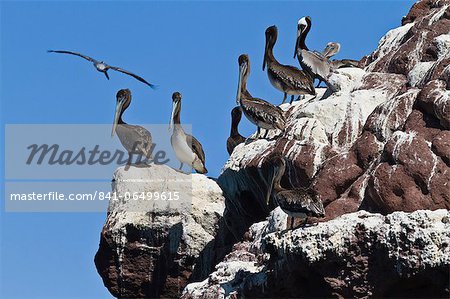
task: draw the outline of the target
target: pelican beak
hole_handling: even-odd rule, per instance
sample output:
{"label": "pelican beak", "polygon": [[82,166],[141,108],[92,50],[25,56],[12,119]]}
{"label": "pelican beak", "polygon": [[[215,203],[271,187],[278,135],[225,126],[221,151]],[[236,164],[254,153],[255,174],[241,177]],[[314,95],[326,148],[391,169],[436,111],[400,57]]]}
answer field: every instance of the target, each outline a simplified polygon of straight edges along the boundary
{"label": "pelican beak", "polygon": [[245,72],[247,67],[246,63],[244,63],[239,65],[239,70],[238,87],[236,99],[236,104],[239,105],[240,105],[241,94],[242,82],[244,75]]}
{"label": "pelican beak", "polygon": [[169,122],[169,126],[168,130],[170,131],[172,129],[173,117],[174,117],[178,102],[177,101],[173,101],[173,106],[170,119]]}
{"label": "pelican beak", "polygon": [[265,69],[267,57],[267,56],[268,40],[266,40],[265,50],[264,54],[263,63],[262,70],[264,71]]}
{"label": "pelican beak", "polygon": [[294,57],[292,58],[296,58],[298,54],[297,53],[298,47],[299,49],[300,38],[302,31],[301,26],[298,26],[297,35],[295,46],[294,53]]}
{"label": "pelican beak", "polygon": [[269,204],[270,200],[273,187],[273,185],[276,175],[277,170],[275,169],[273,172],[272,176],[270,180],[270,184],[269,184],[267,192],[266,201],[267,207]]}
{"label": "pelican beak", "polygon": [[111,133],[111,137],[114,137],[114,135],[116,131],[117,126],[121,111],[122,111],[122,109],[124,101],[120,100],[116,102],[116,105],[114,118],[113,125]]}

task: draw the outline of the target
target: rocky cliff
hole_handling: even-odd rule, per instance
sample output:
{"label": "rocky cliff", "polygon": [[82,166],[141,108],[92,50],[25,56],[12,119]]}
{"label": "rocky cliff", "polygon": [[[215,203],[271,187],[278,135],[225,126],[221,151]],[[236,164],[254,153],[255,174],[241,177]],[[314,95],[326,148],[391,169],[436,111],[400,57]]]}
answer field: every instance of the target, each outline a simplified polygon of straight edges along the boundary
{"label": "rocky cliff", "polygon": [[363,211],[347,214],[324,223],[291,231],[286,231],[286,214],[277,207],[265,221],[257,223],[251,226],[243,241],[235,245],[232,252],[225,257],[216,267],[215,271],[204,281],[189,284],[184,290],[182,298],[238,298],[242,297],[297,298],[387,298],[447,298],[449,294],[448,290],[450,257],[450,214],[448,210],[406,212],[397,212],[384,216]]}
{"label": "rocky cliff", "polygon": [[[264,139],[256,140],[237,146],[216,182],[201,175],[192,175],[192,202],[185,213],[170,213],[145,205],[131,207],[125,202],[114,202],[110,207],[95,260],[97,268],[106,286],[116,297],[202,297],[206,298],[291,296],[298,297],[449,297],[450,188],[450,1],[425,0],[416,3],[402,21],[402,26],[389,31],[381,40],[377,49],[361,60],[361,68],[343,68],[332,75],[331,80],[338,91],[331,95],[318,87],[318,98],[282,105],[289,127],[284,133],[273,131]],[[319,224],[285,232],[285,214],[264,202],[270,170],[266,162],[277,153],[287,157],[289,162],[281,184],[286,187],[311,187],[324,203],[327,217]],[[131,168],[128,173],[120,169],[116,172],[113,189],[121,194],[138,190],[160,190],[163,186],[154,183],[136,186],[133,181],[177,177],[182,175],[163,166],[153,166],[148,168]]]}
{"label": "rocky cliff", "polygon": [[[189,175],[178,172],[166,166],[152,165],[146,168],[132,167],[127,171],[122,167],[115,171],[112,188],[118,199],[110,203],[107,219],[101,234],[99,249],[95,257],[96,267],[105,285],[114,296],[124,298],[136,297],[143,298],[151,298],[161,296],[176,298],[190,279],[202,279],[210,273],[216,264],[229,249],[226,245],[226,234],[222,233],[224,227],[223,223],[224,199],[221,190],[215,182],[202,175]],[[143,200],[139,196],[148,192],[160,194],[173,191],[188,194],[189,198],[182,201],[182,206],[175,206],[168,201]],[[133,199],[135,193],[137,198]]]}
{"label": "rocky cliff", "polygon": [[280,106],[287,114],[288,130],[282,135],[275,133],[268,139],[240,145],[234,152],[227,163],[218,181],[228,200],[226,213],[230,219],[243,218],[247,221],[229,224],[236,237],[242,235],[253,222],[263,220],[273,207],[267,207],[263,199],[267,189],[267,175],[266,162],[275,154],[286,156],[290,161],[287,172],[282,182],[284,186],[305,187],[311,186],[318,194],[326,207],[327,220],[359,209],[386,214],[395,211],[414,211],[418,209],[450,208],[450,196],[448,184],[450,180],[450,118],[450,1],[422,1],[414,5],[410,12],[403,20],[403,25],[388,32],[381,40],[377,49],[361,61],[365,69],[351,68],[339,69],[331,78],[338,92],[324,98],[325,89],[317,89],[318,96],[315,100]]}

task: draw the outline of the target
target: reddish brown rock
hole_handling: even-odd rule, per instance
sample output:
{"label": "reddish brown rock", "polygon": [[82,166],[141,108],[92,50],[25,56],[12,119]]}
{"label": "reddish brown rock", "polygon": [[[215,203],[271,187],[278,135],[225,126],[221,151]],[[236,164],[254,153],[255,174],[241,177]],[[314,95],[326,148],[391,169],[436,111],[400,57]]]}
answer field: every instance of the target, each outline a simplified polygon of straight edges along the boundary
{"label": "reddish brown rock", "polygon": [[314,183],[314,189],[319,195],[324,205],[327,205],[338,198],[344,193],[347,189],[364,171],[357,165],[357,158],[353,152],[336,155],[325,162],[322,170],[317,177]]}
{"label": "reddish brown rock", "polygon": [[406,122],[404,128],[404,132],[415,132],[417,136],[424,138],[427,142],[431,142],[435,136],[441,132],[439,121],[431,115],[426,113],[423,113],[419,110],[413,110]]}
{"label": "reddish brown rock", "polygon": [[439,120],[442,127],[446,129],[450,129],[450,91],[446,90],[447,86],[446,82],[439,80],[434,80],[427,83],[421,91],[418,96],[417,104],[419,108],[421,108]]}
{"label": "reddish brown rock", "polygon": [[414,5],[406,17],[402,21],[403,26],[402,34],[398,40],[395,48],[391,49],[388,53],[383,53],[379,49],[370,55],[366,61],[366,65],[372,64],[369,69],[376,72],[386,72],[407,75],[418,62],[427,61],[433,61],[437,60],[437,51],[429,47],[433,45],[434,38],[444,34],[448,34],[450,26],[450,8],[448,0],[443,1],[431,0],[429,1],[420,1]]}
{"label": "reddish brown rock", "polygon": [[419,89],[411,89],[406,92],[378,106],[371,114],[368,118],[364,127],[364,129],[373,133],[379,141],[384,141],[391,136],[394,131],[402,129],[408,117],[412,111]]}
{"label": "reddish brown rock", "polygon": [[372,212],[378,212],[383,214],[387,214],[396,211],[402,211],[411,212],[420,209],[431,209],[433,205],[428,196],[425,195],[412,177],[408,175],[406,169],[401,165],[396,165],[392,166],[387,163],[381,163],[370,178],[368,182],[365,201],[363,205],[366,209]]}
{"label": "reddish brown rock", "polygon": [[398,94],[406,91],[406,87],[407,81],[406,77],[400,74],[395,74],[376,72],[372,72],[364,76],[362,84],[358,89],[361,90],[382,89],[386,91],[389,95],[394,96]]}
{"label": "reddish brown rock", "polygon": [[376,139],[375,135],[368,131],[364,131],[361,137],[357,139],[351,150],[355,152],[357,159],[357,163],[361,168],[366,169],[372,164],[379,155],[381,151],[382,147],[380,143]]}
{"label": "reddish brown rock", "polygon": [[439,156],[447,165],[448,166],[450,166],[450,131],[441,131],[433,138],[432,143],[432,148],[435,154]]}

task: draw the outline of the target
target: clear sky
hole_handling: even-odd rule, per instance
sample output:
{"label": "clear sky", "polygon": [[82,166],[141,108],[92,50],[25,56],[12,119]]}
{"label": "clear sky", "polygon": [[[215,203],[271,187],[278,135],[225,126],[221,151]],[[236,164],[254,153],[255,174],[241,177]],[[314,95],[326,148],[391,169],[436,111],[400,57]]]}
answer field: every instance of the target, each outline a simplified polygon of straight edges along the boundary
{"label": "clear sky", "polygon": [[[7,2],[1,1],[1,63],[0,98],[2,187],[4,191],[3,153],[5,124],[53,123],[84,124],[112,124],[116,91],[121,88],[130,88],[133,93],[133,102],[123,119],[130,123],[146,123],[165,124],[169,121],[172,91],[180,91],[183,95],[181,121],[192,125],[194,135],[203,144],[209,176],[217,177],[227,158],[226,143],[230,128],[230,112],[235,104],[238,72],[237,57],[244,52],[250,55],[251,67],[248,87],[252,94],[276,104],[281,103],[282,94],[273,88],[261,68],[264,48],[264,30],[275,23],[279,31],[278,40],[274,50],[275,56],[281,63],[297,65],[297,61],[292,59],[298,18],[307,15],[312,16],[313,26],[307,41],[309,48],[322,50],[328,41],[341,42],[341,51],[336,57],[358,59],[374,50],[379,40],[389,29],[399,26],[402,18],[408,11],[414,1],[367,1],[213,2],[95,2],[87,1],[65,2]],[[110,298],[109,294],[96,271],[93,260],[98,247],[99,237],[106,213],[6,213],[1,207],[1,263],[0,298]],[[49,49],[60,49],[77,51],[135,72],[160,87],[156,92],[130,77],[110,71],[110,82],[88,62],[78,57],[45,53]],[[256,129],[243,117],[239,130],[244,137]],[[4,202],[3,190],[0,196]]]}

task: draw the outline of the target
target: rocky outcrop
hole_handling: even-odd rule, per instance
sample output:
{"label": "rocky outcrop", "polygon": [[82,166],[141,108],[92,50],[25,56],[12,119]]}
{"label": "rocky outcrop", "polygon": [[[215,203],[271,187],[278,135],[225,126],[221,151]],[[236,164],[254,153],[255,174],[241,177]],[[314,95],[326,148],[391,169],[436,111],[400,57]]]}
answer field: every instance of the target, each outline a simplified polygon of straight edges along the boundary
{"label": "rocky outcrop", "polygon": [[[105,285],[114,296],[124,298],[151,298],[161,296],[173,298],[178,297],[189,278],[202,279],[210,273],[214,266],[229,250],[226,244],[226,234],[221,231],[225,228],[221,219],[224,208],[224,200],[221,190],[215,182],[202,175],[187,175],[176,171],[166,166],[152,166],[144,168],[132,167],[127,171],[120,167],[114,174],[113,190],[119,199],[110,202],[107,219],[101,234],[100,245],[95,258],[96,267]],[[174,192],[178,192],[179,200],[174,200]],[[147,195],[148,191],[152,193],[153,198]],[[167,199],[163,200],[163,193]],[[155,201],[156,196],[161,197]]]}
{"label": "rocky outcrop", "polygon": [[278,208],[272,212],[267,220],[253,225],[246,236],[246,240],[235,245],[233,250],[204,281],[190,284],[184,289],[183,298],[237,298],[243,297],[296,298],[328,298],[332,297],[345,298],[447,298],[449,294],[450,236],[450,214],[448,210],[406,212],[395,212],[387,216],[361,211],[341,216],[333,220],[315,225],[290,231],[285,231],[286,215]]}
{"label": "rocky outcrop", "polygon": [[450,118],[449,64],[450,54],[450,1],[422,1],[415,4],[403,21],[403,25],[390,31],[382,38],[378,47],[373,53],[362,60],[365,69],[349,68],[339,69],[330,79],[338,91],[330,96],[323,96],[326,90],[318,88],[318,98],[280,106],[285,111],[288,126],[284,133],[272,132],[268,140],[258,140],[237,146],[218,180],[227,199],[225,218],[243,220],[227,222],[236,237],[241,237],[252,223],[263,220],[274,206],[267,207],[264,201],[269,173],[267,162],[272,156],[280,154],[288,158],[290,162],[281,183],[287,187],[311,187],[323,201],[327,216],[325,221],[360,209],[385,214],[397,211],[414,211],[420,209],[431,209],[450,208],[450,194],[448,184],[450,180],[448,131]]}
{"label": "rocky outcrop", "polygon": [[[187,176],[164,166],[116,170],[113,187],[120,200],[111,201],[95,262],[106,287],[117,297],[169,297],[200,298],[285,297],[449,297],[449,249],[450,167],[450,1],[424,0],[416,3],[402,22],[402,26],[388,32],[381,40],[377,49],[360,61],[361,68],[345,68],[337,70],[329,79],[337,91],[331,95],[323,88],[317,88],[318,97],[280,106],[288,120],[285,132],[270,131],[267,139],[251,139],[236,147],[216,182],[201,175]],[[281,183],[285,187],[310,187],[324,203],[327,218],[309,220],[319,224],[286,231],[286,215],[272,204],[267,206],[265,197],[271,172],[268,162],[275,154],[288,158],[287,169]],[[125,200],[128,193],[172,191],[179,189],[185,200],[166,202]]]}

